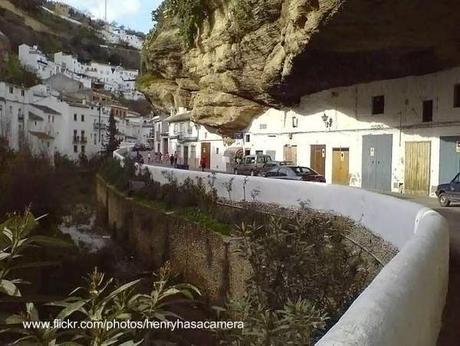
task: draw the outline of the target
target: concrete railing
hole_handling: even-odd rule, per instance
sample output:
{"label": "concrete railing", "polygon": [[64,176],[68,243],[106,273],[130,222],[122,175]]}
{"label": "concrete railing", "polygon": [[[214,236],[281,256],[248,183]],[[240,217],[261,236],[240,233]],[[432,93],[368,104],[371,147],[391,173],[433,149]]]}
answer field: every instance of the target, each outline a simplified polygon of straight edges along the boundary
{"label": "concrete railing", "polygon": [[[348,217],[360,223],[398,248],[399,252],[381,271],[372,282],[354,302],[341,318],[316,345],[435,345],[441,325],[441,319],[447,292],[449,256],[449,242],[448,225],[444,218],[434,211],[414,203],[356,188],[316,183],[277,180],[257,177],[247,177],[223,174],[177,170],[168,168],[144,165],[149,171],[153,179],[161,183],[168,183],[167,172],[171,172],[180,184],[187,178],[201,178],[215,187],[219,196],[237,201],[250,200],[255,199],[259,202],[272,203],[287,207],[295,207],[303,203],[316,210],[328,211]],[[115,157],[122,159],[120,153],[114,153]]]}

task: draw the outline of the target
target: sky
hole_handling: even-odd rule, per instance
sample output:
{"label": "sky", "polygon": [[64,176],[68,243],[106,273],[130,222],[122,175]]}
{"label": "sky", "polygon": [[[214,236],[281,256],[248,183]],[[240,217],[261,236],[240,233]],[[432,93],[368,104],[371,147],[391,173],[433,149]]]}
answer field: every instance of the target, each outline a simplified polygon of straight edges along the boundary
{"label": "sky", "polygon": [[[128,28],[147,33],[153,26],[151,19],[151,14],[152,10],[158,7],[162,0],[107,0],[108,3],[107,8],[108,22],[116,21],[119,24],[121,24]],[[78,9],[88,11],[98,18],[104,19],[104,0],[60,0],[58,1],[63,2],[73,6]]]}

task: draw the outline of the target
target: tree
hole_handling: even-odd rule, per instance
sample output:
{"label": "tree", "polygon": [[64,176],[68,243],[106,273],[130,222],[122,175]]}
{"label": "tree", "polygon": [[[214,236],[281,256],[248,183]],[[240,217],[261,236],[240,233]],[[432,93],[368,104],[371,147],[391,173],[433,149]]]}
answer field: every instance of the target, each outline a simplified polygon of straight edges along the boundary
{"label": "tree", "polygon": [[107,142],[105,145],[105,149],[107,156],[111,156],[114,151],[118,149],[121,142],[119,139],[117,139],[118,130],[116,125],[116,121],[114,116],[111,112],[109,119],[109,123],[107,131]]}

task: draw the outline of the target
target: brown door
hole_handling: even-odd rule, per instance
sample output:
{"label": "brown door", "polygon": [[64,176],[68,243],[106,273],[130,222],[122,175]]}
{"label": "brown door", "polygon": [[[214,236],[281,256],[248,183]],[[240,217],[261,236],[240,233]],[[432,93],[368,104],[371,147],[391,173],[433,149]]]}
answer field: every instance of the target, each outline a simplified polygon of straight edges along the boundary
{"label": "brown door", "polygon": [[349,185],[349,148],[333,148],[332,176],[332,183],[335,184],[345,185]]}
{"label": "brown door", "polygon": [[293,145],[285,145],[284,148],[284,161],[289,161],[293,163],[295,166],[297,163],[297,146]]}
{"label": "brown door", "polygon": [[211,148],[211,143],[201,143],[201,159],[205,158],[206,167],[204,168],[210,168],[210,164],[211,164],[210,160],[211,156],[210,154]]}
{"label": "brown door", "polygon": [[405,192],[409,194],[422,195],[429,195],[430,177],[431,142],[406,142],[405,147]]}
{"label": "brown door", "polygon": [[326,146],[324,145],[311,145],[311,160],[310,164],[311,168],[320,174],[324,176],[325,176],[325,172],[326,150]]}

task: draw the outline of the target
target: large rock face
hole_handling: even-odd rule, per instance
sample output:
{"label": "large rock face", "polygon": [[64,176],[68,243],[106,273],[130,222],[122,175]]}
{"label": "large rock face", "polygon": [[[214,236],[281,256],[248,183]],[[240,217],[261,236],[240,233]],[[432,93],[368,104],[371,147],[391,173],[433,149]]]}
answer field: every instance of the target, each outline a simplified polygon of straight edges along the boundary
{"label": "large rock face", "polygon": [[459,43],[460,33],[457,27],[460,17],[460,7],[456,0],[431,1],[427,0],[415,1],[385,0],[378,1],[358,0],[206,0],[208,17],[199,29],[193,46],[188,48],[182,43],[176,23],[173,18],[145,43],[143,55],[146,71],[151,76],[142,83],[142,88],[154,106],[164,109],[181,106],[193,109],[193,118],[200,123],[219,129],[222,133],[230,133],[246,127],[252,118],[270,107],[280,107],[297,103],[302,95],[327,88],[378,79],[431,72],[460,63]]}

